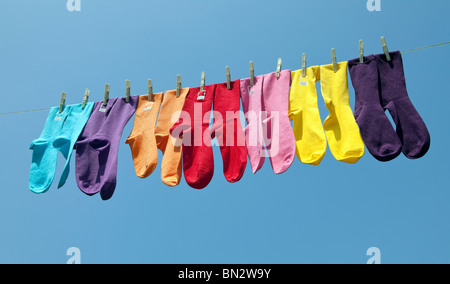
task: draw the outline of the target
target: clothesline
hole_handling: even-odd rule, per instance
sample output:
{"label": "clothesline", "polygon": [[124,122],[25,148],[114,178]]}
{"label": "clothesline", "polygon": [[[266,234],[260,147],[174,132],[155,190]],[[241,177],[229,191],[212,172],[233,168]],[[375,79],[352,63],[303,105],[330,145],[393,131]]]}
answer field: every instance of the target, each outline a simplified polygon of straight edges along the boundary
{"label": "clothesline", "polygon": [[[450,44],[450,42],[445,42],[443,43],[436,44],[434,45],[426,46],[418,48],[402,51],[402,53],[406,53],[424,50],[428,49],[442,46]],[[13,112],[5,113],[0,113],[0,116],[13,115],[27,113],[34,112],[47,111],[51,109],[49,108],[45,108],[43,109],[29,110]]]}

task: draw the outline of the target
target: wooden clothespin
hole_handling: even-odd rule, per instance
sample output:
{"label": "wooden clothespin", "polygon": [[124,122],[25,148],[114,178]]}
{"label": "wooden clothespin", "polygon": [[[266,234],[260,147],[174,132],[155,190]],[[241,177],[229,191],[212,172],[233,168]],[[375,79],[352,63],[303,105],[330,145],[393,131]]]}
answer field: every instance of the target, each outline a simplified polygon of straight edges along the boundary
{"label": "wooden clothespin", "polygon": [[201,75],[201,84],[200,91],[202,92],[204,91],[205,83],[205,72],[202,72]]}
{"label": "wooden clothespin", "polygon": [[302,76],[305,77],[306,77],[306,72],[307,60],[306,53],[303,53],[302,58]]}
{"label": "wooden clothespin", "polygon": [[388,47],[387,46],[386,41],[383,35],[381,38],[381,41],[383,46],[383,50],[386,56],[387,61],[391,61],[391,59]]}
{"label": "wooden clothespin", "polygon": [[59,109],[59,113],[63,113],[62,112],[65,106],[66,98],[66,93],[64,92],[62,92],[60,104]]}
{"label": "wooden clothespin", "polygon": [[177,82],[176,93],[177,99],[181,94],[182,84],[182,80],[180,75],[177,75]]}
{"label": "wooden clothespin", "polygon": [[333,69],[336,74],[337,71],[337,62],[335,50],[336,49],[332,48],[332,57]]}
{"label": "wooden clothespin", "polygon": [[153,87],[152,80],[150,79],[148,79],[148,98],[150,102],[154,102]]}
{"label": "wooden clothespin", "polygon": [[250,83],[253,87],[254,83],[254,62],[252,61],[250,61]]}
{"label": "wooden clothespin", "polygon": [[282,65],[282,58],[279,58],[278,60],[276,72],[276,77],[279,78],[281,73]]}
{"label": "wooden clothespin", "polygon": [[131,94],[131,84],[129,80],[126,80],[126,102],[129,103]]}
{"label": "wooden clothespin", "polygon": [[202,72],[201,75],[201,84],[200,91],[198,95],[197,100],[204,100],[206,96],[206,93],[204,89],[205,87],[205,72]]}
{"label": "wooden clothespin", "polygon": [[363,40],[360,40],[359,43],[359,51],[360,59],[360,63],[364,63],[364,44]]}
{"label": "wooden clothespin", "polygon": [[226,66],[226,71],[227,85],[227,89],[230,90],[231,88],[231,76],[230,67],[228,66]]}
{"label": "wooden clothespin", "polygon": [[110,87],[110,86],[111,85],[107,84],[105,86],[105,91],[104,95],[103,106],[106,107],[109,99]]}
{"label": "wooden clothespin", "polygon": [[84,108],[85,107],[87,102],[88,102],[90,94],[90,90],[88,89],[86,89],[84,97],[82,103],[82,108]]}

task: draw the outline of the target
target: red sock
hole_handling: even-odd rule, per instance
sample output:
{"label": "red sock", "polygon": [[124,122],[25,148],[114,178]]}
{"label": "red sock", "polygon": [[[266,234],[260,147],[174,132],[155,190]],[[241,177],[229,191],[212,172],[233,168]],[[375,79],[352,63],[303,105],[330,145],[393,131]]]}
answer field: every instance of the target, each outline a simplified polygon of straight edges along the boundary
{"label": "red sock", "polygon": [[[234,183],[240,180],[244,174],[247,164],[247,150],[245,142],[245,135],[240,120],[240,80],[238,80],[230,83],[230,90],[227,89],[227,83],[219,84],[217,85],[214,99],[214,107],[213,105],[215,119],[213,127],[214,131],[213,135],[216,137],[219,143],[223,161],[223,168],[225,177],[228,182]],[[222,120],[215,117],[220,113]]]}
{"label": "red sock", "polygon": [[188,185],[196,189],[202,189],[206,187],[212,179],[214,172],[214,163],[213,152],[211,142],[211,133],[209,127],[210,116],[216,85],[205,86],[203,93],[200,93],[200,88],[191,88],[187,96],[179,121],[171,128],[171,133],[174,138],[182,137],[183,141],[182,151],[183,161],[183,168],[185,179]]}

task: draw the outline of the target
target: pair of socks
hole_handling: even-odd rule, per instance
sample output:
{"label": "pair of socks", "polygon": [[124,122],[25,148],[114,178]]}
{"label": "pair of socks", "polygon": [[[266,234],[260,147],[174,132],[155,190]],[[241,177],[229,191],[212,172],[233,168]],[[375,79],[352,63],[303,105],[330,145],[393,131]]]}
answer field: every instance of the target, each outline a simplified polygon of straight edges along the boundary
{"label": "pair of socks", "polygon": [[247,124],[245,131],[247,149],[253,173],[258,172],[262,167],[265,161],[266,155],[266,150],[275,174],[281,174],[288,170],[293,162],[295,155],[295,139],[289,119],[288,115],[289,103],[289,92],[291,80],[291,74],[290,70],[282,70],[278,78],[275,72],[265,75],[258,76],[254,78],[254,85],[251,85],[250,79],[245,79],[240,82],[242,104],[246,116]]}
{"label": "pair of socks", "polygon": [[108,100],[107,105],[103,107],[103,102],[97,102],[87,123],[76,144],[76,178],[79,189],[87,195],[94,195],[100,192],[101,198],[108,201],[113,195],[115,190],[117,179],[118,154],[120,141],[124,128],[135,112],[138,101],[138,96],[130,96],[128,104],[125,98],[116,98]]}
{"label": "pair of socks", "polygon": [[[226,180],[231,183],[239,181],[244,174],[247,163],[247,154],[243,132],[239,117],[240,113],[240,80],[230,82],[230,90],[227,89],[227,83],[205,86],[203,92],[199,87],[190,89],[179,120],[171,129],[171,133],[174,138],[182,137],[183,159],[183,168],[185,179],[188,185],[196,189],[203,189],[210,183],[214,174],[214,160],[212,148],[212,139],[216,137],[219,144],[223,162],[223,169]],[[213,112],[214,122],[210,130],[211,109],[213,106]]]}
{"label": "pair of socks", "polygon": [[[385,54],[373,55],[364,58],[364,64],[358,59],[349,60],[349,68],[352,81],[356,93],[355,108],[355,117],[360,128],[363,139],[368,149],[373,156],[380,161],[390,161],[399,156],[402,151],[408,159],[417,159],[422,157],[428,152],[431,139],[427,128],[423,120],[413,105],[408,95],[401,52],[390,52],[391,61],[388,61]],[[385,113],[387,109],[390,113],[396,126],[396,131],[393,127]]]}
{"label": "pair of socks", "polygon": [[34,140],[30,145],[30,149],[33,150],[32,161],[29,180],[29,189],[35,193],[44,193],[49,189],[54,179],[57,164],[58,152],[61,152],[66,160],[66,163],[59,181],[58,188],[61,188],[66,182],[70,169],[70,161],[74,146],[79,136],[86,124],[91,114],[94,103],[87,103],[83,108],[81,104],[65,106],[62,112],[59,114],[59,107],[53,107],[51,109],[42,132],[39,139]]}
{"label": "pair of socks", "polygon": [[[290,119],[293,120],[293,129],[296,140],[297,156],[302,163],[314,165],[319,165],[326,153],[327,145],[327,139],[331,151],[336,160],[349,163],[356,163],[364,155],[365,147],[357,124],[350,107],[349,100],[348,80],[347,71],[347,62],[337,63],[337,70],[335,73],[333,65],[315,66],[306,69],[306,76],[303,76],[302,70],[294,71],[290,97]],[[316,83],[321,81],[321,90],[326,106],[329,111],[329,115],[322,125],[321,119],[318,107]]]}
{"label": "pair of socks", "polygon": [[182,147],[178,145],[175,140],[170,138],[170,130],[173,125],[179,118],[180,113],[183,107],[189,88],[185,88],[180,91],[180,96],[176,97],[176,91],[167,91],[163,97],[163,93],[154,94],[154,102],[148,101],[148,95],[140,96],[137,109],[132,132],[126,142],[130,147],[132,154],[136,175],[141,178],[146,178],[151,175],[157,166],[158,158],[158,148],[163,153],[163,157],[161,167],[161,178],[164,184],[172,187],[176,186],[180,183],[182,174],[182,165],[181,161],[182,155]]}

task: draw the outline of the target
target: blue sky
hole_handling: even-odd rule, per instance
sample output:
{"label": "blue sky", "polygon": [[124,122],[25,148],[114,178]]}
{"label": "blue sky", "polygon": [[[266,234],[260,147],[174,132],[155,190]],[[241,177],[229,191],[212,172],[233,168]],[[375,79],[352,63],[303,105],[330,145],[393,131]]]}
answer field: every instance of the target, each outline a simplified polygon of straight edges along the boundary
{"label": "blue sky", "polygon": [[[99,196],[87,197],[76,186],[73,167],[66,186],[58,190],[55,183],[45,195],[36,195],[27,190],[31,154],[29,143],[40,135],[48,112],[1,116],[0,169],[2,183],[0,194],[0,263],[66,263],[68,247],[79,247],[83,263],[367,263],[366,251],[371,247],[380,247],[383,263],[450,263],[450,195],[448,183],[448,143],[450,136],[445,118],[450,102],[447,87],[450,45],[438,48],[404,54],[405,71],[410,97],[429,128],[432,139],[431,149],[423,159],[413,161],[401,156],[390,163],[380,163],[368,153],[354,166],[335,161],[330,150],[319,167],[303,165],[297,159],[287,173],[276,177],[268,161],[260,172],[253,176],[249,165],[241,183],[228,184],[222,173],[222,161],[219,149],[214,147],[215,176],[208,188],[202,191],[190,189],[184,181],[175,189],[163,186],[158,168],[149,179],[141,180],[135,176],[130,149],[124,142],[131,131],[133,120],[125,127],[119,152],[118,183],[113,199],[104,203]],[[152,78],[155,92],[176,88],[176,74],[182,74],[183,86],[195,87],[199,85],[201,72],[205,70],[207,83],[219,83],[226,80],[225,66],[230,66],[233,79],[249,77],[249,60],[254,61],[256,76],[275,71],[278,56],[283,58],[283,68],[296,70],[301,68],[301,54],[306,51],[309,65],[331,64],[331,48],[335,48],[338,60],[343,61],[358,57],[358,41],[364,39],[366,54],[382,52],[380,36],[385,36],[390,50],[404,50],[449,41],[448,1],[382,1],[382,12],[368,12],[365,0],[302,0],[270,1],[262,0],[196,1],[178,0],[155,1],[81,0],[83,11],[70,13],[66,9],[66,1],[36,1],[12,0],[0,2],[0,90],[1,96],[0,113],[45,108],[58,105],[62,91],[67,92],[67,104],[81,103],[86,88],[91,89],[91,101],[102,101],[105,82],[111,84],[111,97],[125,96],[125,79],[131,80],[132,94],[147,94],[147,78]],[[319,102],[322,120],[329,115],[319,92]],[[60,156],[57,180],[64,164]],[[350,94],[352,107],[355,93],[351,87]]]}

